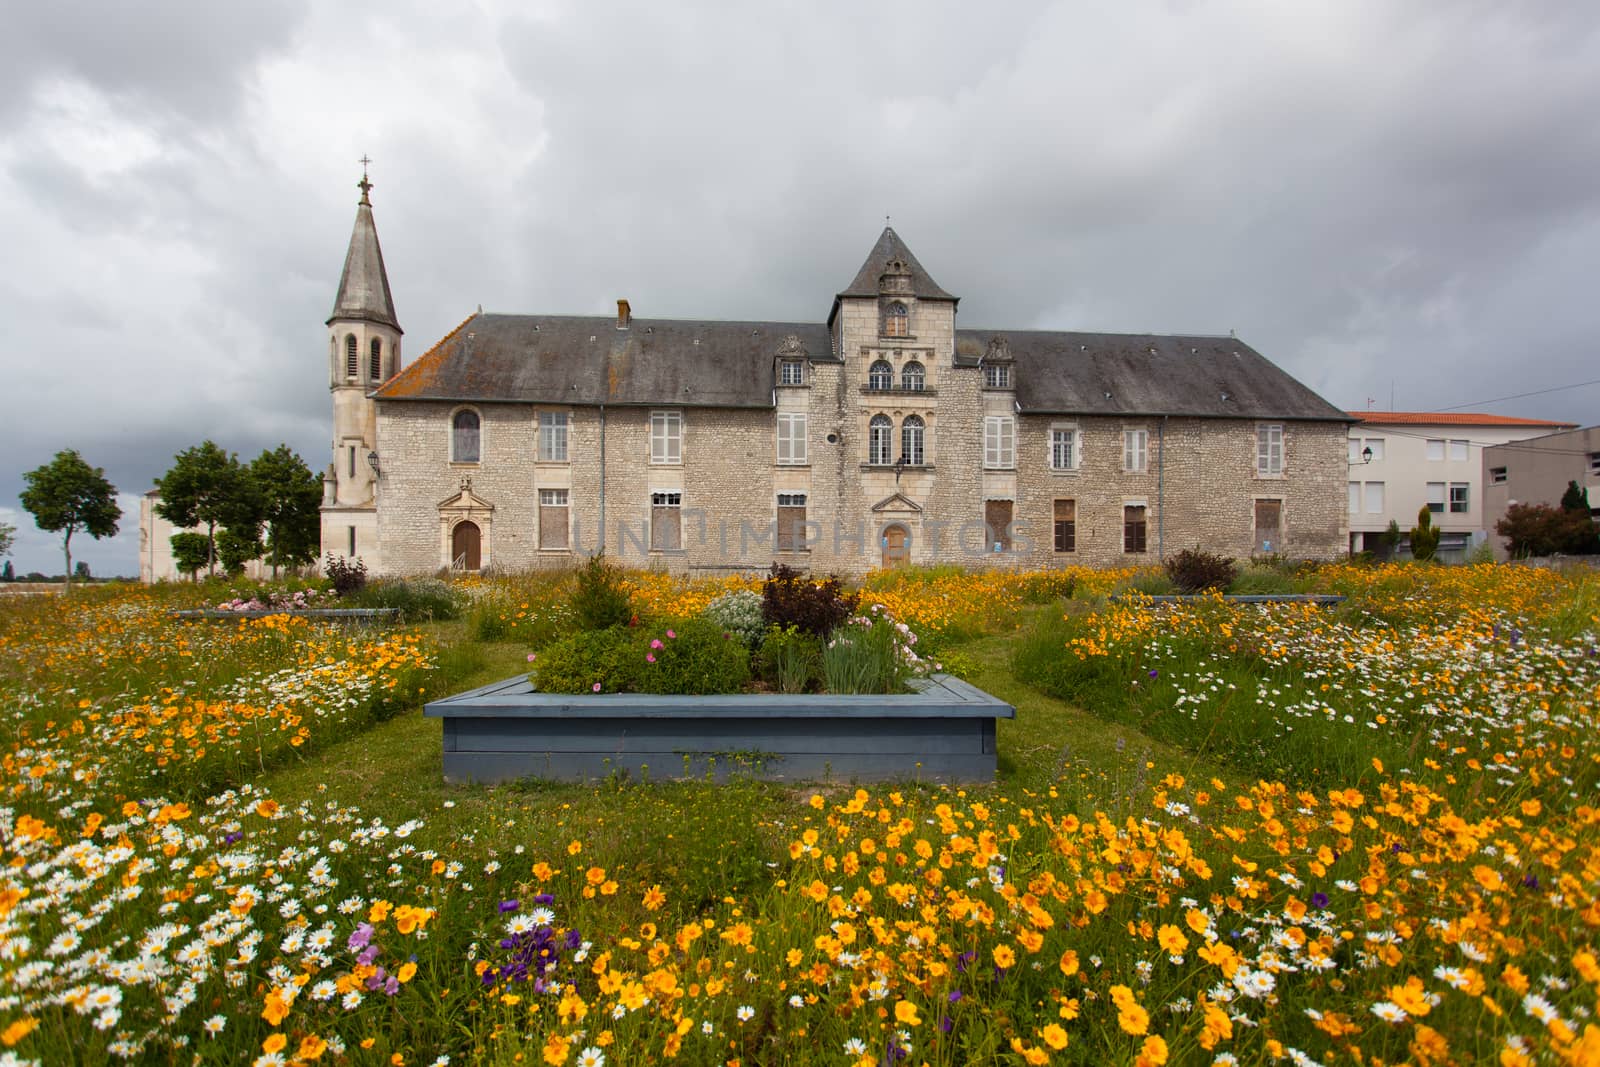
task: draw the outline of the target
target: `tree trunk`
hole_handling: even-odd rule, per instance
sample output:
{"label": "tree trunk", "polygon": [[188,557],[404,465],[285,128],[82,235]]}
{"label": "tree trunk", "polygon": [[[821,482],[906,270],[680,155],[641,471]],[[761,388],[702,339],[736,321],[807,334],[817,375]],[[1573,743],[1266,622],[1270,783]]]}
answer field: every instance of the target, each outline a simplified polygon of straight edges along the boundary
{"label": "tree trunk", "polygon": [[64,593],[70,593],[72,572],[72,563],[70,549],[70,541],[73,529],[69,523],[63,541],[65,560]]}
{"label": "tree trunk", "polygon": [[216,554],[215,537],[215,531],[216,525],[214,520],[208,523],[208,561],[207,565],[208,573],[208,578],[214,577],[215,571]]}

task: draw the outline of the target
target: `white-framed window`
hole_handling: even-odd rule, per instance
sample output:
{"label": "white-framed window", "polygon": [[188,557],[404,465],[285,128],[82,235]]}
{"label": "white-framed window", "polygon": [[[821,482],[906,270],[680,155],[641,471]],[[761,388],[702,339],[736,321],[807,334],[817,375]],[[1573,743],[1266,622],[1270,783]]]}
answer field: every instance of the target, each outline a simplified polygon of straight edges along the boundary
{"label": "white-framed window", "polygon": [[785,465],[799,465],[807,463],[807,415],[803,413],[779,413],[777,417],[777,463]]}
{"label": "white-framed window", "polygon": [[777,498],[777,519],[776,548],[780,551],[801,551],[805,546],[805,529],[807,496],[803,493],[778,493]]}
{"label": "white-framed window", "polygon": [[1269,477],[1282,476],[1284,468],[1284,441],[1282,424],[1261,424],[1256,427],[1256,470],[1258,476]]}
{"label": "white-framed window", "polygon": [[1590,474],[1600,475],[1600,452],[1593,452],[1588,454],[1589,470]]}
{"label": "white-framed window", "polygon": [[680,464],[682,460],[682,413],[677,411],[652,411],[650,417],[650,463],[655,464]]}
{"label": "white-framed window", "polygon": [[1448,453],[1450,461],[1465,461],[1469,459],[1469,440],[1451,439],[1448,443]]}
{"label": "white-framed window", "polygon": [[1427,494],[1427,507],[1431,513],[1440,514],[1445,512],[1447,488],[1445,482],[1427,482],[1426,486]]}
{"label": "white-framed window", "polygon": [[1491,484],[1505,484],[1508,480],[1508,468],[1503,466],[1489,468],[1489,480]]}
{"label": "white-framed window", "polygon": [[919,466],[925,464],[925,424],[920,416],[910,415],[903,420],[901,428],[901,457],[909,466]]}
{"label": "white-framed window", "polygon": [[1449,483],[1448,512],[1455,514],[1461,514],[1469,512],[1469,483]]}
{"label": "white-framed window", "polygon": [[1007,364],[984,364],[984,388],[999,389],[1011,388],[1011,366]]}
{"label": "white-framed window", "polygon": [[539,490],[538,535],[540,549],[564,550],[569,548],[570,490],[562,488],[558,489],[545,488]]}
{"label": "white-framed window", "polygon": [[868,387],[873,390],[888,390],[893,388],[894,382],[894,370],[887,360],[878,360],[873,362],[869,368]]}
{"label": "white-framed window", "polygon": [[1015,424],[1012,416],[986,416],[984,423],[984,464],[987,469],[1009,469],[1015,467]]}
{"label": "white-framed window", "polygon": [[1366,449],[1370,449],[1372,453],[1371,459],[1375,462],[1384,460],[1385,456],[1386,438],[1366,438],[1363,443],[1363,453]]}
{"label": "white-framed window", "polygon": [[779,362],[779,385],[805,385],[805,361],[796,359],[786,359]]}
{"label": "white-framed window", "polygon": [[895,301],[886,305],[883,317],[883,335],[887,337],[909,337],[909,319],[908,310],[905,304]]}
{"label": "white-framed window", "polygon": [[1352,464],[1364,462],[1360,452],[1362,447],[1361,439],[1352,437],[1347,439],[1347,461]]}
{"label": "white-framed window", "polygon": [[1127,472],[1146,472],[1148,465],[1148,429],[1124,429],[1123,470]]}
{"label": "white-framed window", "polygon": [[868,464],[884,466],[894,463],[893,448],[893,422],[887,415],[878,414],[872,417],[869,424],[868,439],[869,448],[868,457]]}
{"label": "white-framed window", "polygon": [[544,462],[568,462],[568,452],[569,414],[564,411],[540,411],[538,418],[538,460]]}
{"label": "white-framed window", "polygon": [[456,412],[452,418],[451,447],[451,461],[458,463],[480,463],[481,447],[481,423],[479,413],[470,409],[463,409]]}
{"label": "white-framed window", "polygon": [[1382,514],[1385,509],[1385,482],[1365,482],[1364,487],[1365,511],[1369,514]]}
{"label": "white-framed window", "polygon": [[1077,431],[1073,428],[1057,427],[1050,430],[1050,465],[1052,470],[1062,471],[1078,469]]}
{"label": "white-framed window", "polygon": [[1425,453],[1427,461],[1444,461],[1446,452],[1446,441],[1442,439],[1428,439],[1425,443]]}
{"label": "white-framed window", "polygon": [[682,549],[681,525],[681,492],[652,492],[651,501],[650,551],[678,551]]}
{"label": "white-framed window", "polygon": [[925,367],[919,362],[914,360],[906,363],[902,369],[901,376],[901,388],[910,391],[923,391],[925,384]]}
{"label": "white-framed window", "polygon": [[1359,513],[1361,506],[1361,483],[1356,481],[1351,481],[1347,483],[1348,493],[1348,510],[1350,514],[1355,514]]}

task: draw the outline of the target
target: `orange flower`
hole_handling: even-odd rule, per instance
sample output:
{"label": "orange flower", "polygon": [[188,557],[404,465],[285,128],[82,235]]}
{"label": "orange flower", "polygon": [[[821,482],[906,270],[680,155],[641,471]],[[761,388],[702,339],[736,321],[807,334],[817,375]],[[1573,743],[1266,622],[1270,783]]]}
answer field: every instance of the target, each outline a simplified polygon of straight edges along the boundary
{"label": "orange flower", "polygon": [[896,1003],[895,1010],[895,1017],[898,1024],[908,1026],[919,1026],[921,1022],[917,1006],[912,1002],[905,1000],[901,1000]]}

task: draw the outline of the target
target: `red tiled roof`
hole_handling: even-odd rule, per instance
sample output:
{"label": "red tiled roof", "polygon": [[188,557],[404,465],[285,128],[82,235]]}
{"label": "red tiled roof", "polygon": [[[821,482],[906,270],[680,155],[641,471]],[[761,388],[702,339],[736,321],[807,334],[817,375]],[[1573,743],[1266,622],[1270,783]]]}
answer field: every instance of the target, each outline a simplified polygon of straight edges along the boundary
{"label": "red tiled roof", "polygon": [[1384,425],[1445,425],[1523,427],[1558,429],[1576,428],[1577,424],[1571,423],[1511,417],[1485,413],[1457,412],[1415,412],[1349,411],[1349,415],[1365,423]]}

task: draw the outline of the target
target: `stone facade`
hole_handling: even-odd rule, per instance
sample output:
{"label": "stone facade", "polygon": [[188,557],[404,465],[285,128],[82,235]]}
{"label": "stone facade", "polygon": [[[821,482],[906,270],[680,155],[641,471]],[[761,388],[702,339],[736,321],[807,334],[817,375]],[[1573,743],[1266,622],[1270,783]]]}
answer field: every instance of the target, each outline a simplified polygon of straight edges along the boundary
{"label": "stone facade", "polygon": [[[666,321],[643,325],[621,302],[617,321],[475,315],[408,369],[399,367],[399,332],[390,309],[328,322],[336,431],[324,511],[324,553],[362,555],[372,573],[415,574],[450,568],[515,570],[564,564],[598,548],[631,565],[695,572],[764,569],[777,559],[811,571],[853,574],[903,562],[1025,567],[1153,563],[1182,548],[1198,547],[1232,556],[1334,557],[1347,547],[1345,416],[1262,359],[1230,339],[1159,339],[1168,353],[1120,335],[973,334],[955,329],[956,306],[888,230],[854,283],[836,298],[826,329],[778,324],[703,324]],[[1136,379],[1113,385],[1088,369],[1091,357],[1131,365],[1189,356],[1273,380],[1244,411],[1233,383],[1200,407],[1114,397],[1142,392]],[[755,385],[714,405],[694,402],[697,390],[680,372],[716,358],[726,361],[707,376],[747,375]],[[352,380],[340,358],[347,335],[391,353],[384,381]],[[1057,384],[1042,392],[1041,360],[1070,359],[1081,351],[1092,404]],[[540,415],[565,416],[566,457],[540,457]],[[627,387],[655,380],[659,404]],[[1071,538],[1056,535],[1070,501]],[[1051,438],[1069,429],[1073,445],[1064,451]],[[733,326],[747,346],[728,355]],[[342,293],[336,307],[360,306]],[[471,432],[457,440],[457,417]]]}

